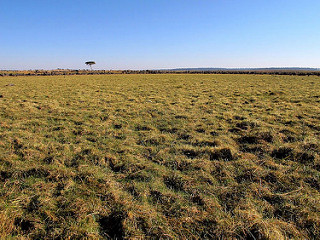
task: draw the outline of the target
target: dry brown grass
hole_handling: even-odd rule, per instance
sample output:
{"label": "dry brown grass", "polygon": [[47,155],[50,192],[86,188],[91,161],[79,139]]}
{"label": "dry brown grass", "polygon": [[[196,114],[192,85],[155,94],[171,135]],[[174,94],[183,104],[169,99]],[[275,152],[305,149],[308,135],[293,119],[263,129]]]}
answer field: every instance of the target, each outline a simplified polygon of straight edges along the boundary
{"label": "dry brown grass", "polygon": [[320,149],[319,145],[320,115],[320,78],[315,76],[199,75],[114,75],[92,76],[14,77],[0,78],[0,189],[0,238],[35,239],[97,239],[102,238],[135,239],[143,238],[190,239],[320,239]]}

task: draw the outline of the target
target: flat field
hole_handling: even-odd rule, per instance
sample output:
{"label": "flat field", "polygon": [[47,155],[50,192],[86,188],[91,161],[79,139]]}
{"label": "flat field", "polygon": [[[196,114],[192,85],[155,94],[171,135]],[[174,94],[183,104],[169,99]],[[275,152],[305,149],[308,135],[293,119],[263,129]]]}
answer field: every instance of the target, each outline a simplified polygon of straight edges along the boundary
{"label": "flat field", "polygon": [[224,239],[320,239],[320,77],[311,76],[227,75],[107,75],[28,77],[0,77],[0,239]]}

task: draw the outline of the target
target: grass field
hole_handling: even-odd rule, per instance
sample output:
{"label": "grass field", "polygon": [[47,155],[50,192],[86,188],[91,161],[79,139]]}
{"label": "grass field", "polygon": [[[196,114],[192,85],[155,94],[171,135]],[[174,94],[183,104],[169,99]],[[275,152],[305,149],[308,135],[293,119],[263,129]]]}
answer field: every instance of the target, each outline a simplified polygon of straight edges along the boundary
{"label": "grass field", "polygon": [[159,239],[320,239],[320,77],[312,76],[224,75],[113,75],[30,77],[0,77],[0,239],[18,239]]}

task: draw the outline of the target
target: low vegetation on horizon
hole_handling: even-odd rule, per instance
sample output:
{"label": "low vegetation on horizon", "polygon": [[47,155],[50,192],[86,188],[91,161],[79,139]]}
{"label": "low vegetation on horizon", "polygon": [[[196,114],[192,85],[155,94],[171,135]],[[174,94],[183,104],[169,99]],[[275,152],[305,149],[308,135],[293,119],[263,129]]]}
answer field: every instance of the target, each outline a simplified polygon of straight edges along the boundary
{"label": "low vegetation on horizon", "polygon": [[320,77],[314,76],[245,75],[163,74],[159,75],[107,75],[15,77],[0,77],[0,239],[8,239],[320,239]]}
{"label": "low vegetation on horizon", "polygon": [[41,70],[0,70],[0,77],[5,76],[46,76],[69,75],[83,75],[124,74],[249,74],[272,75],[286,75],[309,76],[320,76],[320,69],[312,68],[241,68],[237,69],[217,68],[190,68],[174,69],[152,70],[92,70],[91,64],[92,65],[96,63],[93,61],[89,61],[85,63],[91,68],[90,70],[86,69],[69,69]]}

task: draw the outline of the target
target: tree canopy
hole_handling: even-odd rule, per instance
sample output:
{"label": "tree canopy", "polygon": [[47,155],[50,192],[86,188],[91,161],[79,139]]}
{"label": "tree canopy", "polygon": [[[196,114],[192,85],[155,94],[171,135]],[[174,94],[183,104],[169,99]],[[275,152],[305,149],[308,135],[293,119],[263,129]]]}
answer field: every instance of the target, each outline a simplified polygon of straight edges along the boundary
{"label": "tree canopy", "polygon": [[85,64],[90,66],[91,70],[92,69],[92,65],[96,64],[95,61],[88,61],[86,62],[85,63]]}

